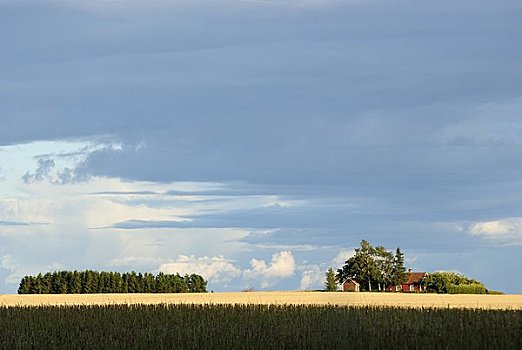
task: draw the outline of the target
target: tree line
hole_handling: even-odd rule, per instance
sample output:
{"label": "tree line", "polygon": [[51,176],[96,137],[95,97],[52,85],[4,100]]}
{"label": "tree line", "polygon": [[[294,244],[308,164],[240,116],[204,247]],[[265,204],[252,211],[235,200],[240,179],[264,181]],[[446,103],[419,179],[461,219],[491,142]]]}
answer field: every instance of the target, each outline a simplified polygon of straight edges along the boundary
{"label": "tree line", "polygon": [[404,265],[404,255],[398,246],[394,254],[387,250],[382,246],[373,247],[368,241],[362,240],[359,248],[355,249],[355,255],[346,260],[345,265],[341,268],[337,270],[336,279],[342,283],[348,279],[352,279],[360,284],[361,290],[366,291],[378,290],[383,292],[389,286],[399,285],[403,283],[407,280],[407,276],[406,269]]}
{"label": "tree line", "polygon": [[18,290],[18,294],[76,294],[99,293],[190,293],[207,292],[207,281],[201,276],[196,274],[186,275],[182,276],[178,274],[166,274],[161,272],[156,275],[149,273],[137,273],[133,271],[128,273],[110,272],[102,272],[87,270],[85,271],[64,271],[50,272],[33,276],[26,276],[22,278]]}

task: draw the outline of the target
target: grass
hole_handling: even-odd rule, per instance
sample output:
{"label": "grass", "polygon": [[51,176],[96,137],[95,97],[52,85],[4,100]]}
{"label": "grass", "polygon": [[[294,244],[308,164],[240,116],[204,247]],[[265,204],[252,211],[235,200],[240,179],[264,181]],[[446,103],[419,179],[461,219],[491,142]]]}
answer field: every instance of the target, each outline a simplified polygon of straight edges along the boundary
{"label": "grass", "polygon": [[522,349],[522,311],[425,308],[418,309],[379,307],[281,305],[217,305],[157,304],[153,305],[102,305],[15,307],[0,307],[0,349],[31,348],[148,349],[271,349],[288,348],[311,349],[333,348],[337,349],[360,348],[425,348],[432,349],[483,348]]}

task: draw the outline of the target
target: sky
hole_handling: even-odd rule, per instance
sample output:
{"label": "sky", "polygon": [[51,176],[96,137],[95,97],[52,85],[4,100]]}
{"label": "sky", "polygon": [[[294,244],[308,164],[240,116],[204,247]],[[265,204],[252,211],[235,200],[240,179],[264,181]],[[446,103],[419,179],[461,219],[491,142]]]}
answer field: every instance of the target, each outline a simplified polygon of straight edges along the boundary
{"label": "sky", "polygon": [[203,274],[213,291],[321,289],[328,267],[340,268],[363,239],[392,250],[399,246],[405,254],[407,267],[420,271],[455,271],[482,281],[490,289],[522,294],[522,261],[522,25],[522,3],[517,0],[408,1],[404,0],[148,0],[0,0],[0,293],[15,293],[21,276],[47,271],[84,269]]}

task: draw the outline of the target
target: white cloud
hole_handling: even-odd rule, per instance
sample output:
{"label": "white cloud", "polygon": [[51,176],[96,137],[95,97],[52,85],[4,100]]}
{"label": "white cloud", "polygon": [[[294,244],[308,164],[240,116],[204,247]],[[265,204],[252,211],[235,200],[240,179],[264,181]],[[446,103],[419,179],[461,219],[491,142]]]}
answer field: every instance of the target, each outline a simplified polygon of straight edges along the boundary
{"label": "white cloud", "polygon": [[473,235],[478,236],[482,236],[489,239],[497,239],[513,241],[522,243],[522,218],[507,218],[503,219],[490,221],[477,222],[470,225],[469,232]]}
{"label": "white cloud", "polygon": [[355,251],[356,250],[353,249],[349,250],[344,250],[340,251],[331,261],[333,269],[341,268],[349,258],[355,255]]}
{"label": "white cloud", "polygon": [[355,249],[345,249],[340,251],[339,251],[337,255],[329,261],[324,262],[317,264],[300,265],[298,268],[301,272],[300,289],[306,290],[309,289],[323,289],[328,268],[332,267],[335,271],[343,266],[346,260],[355,254]]}
{"label": "white cloud", "polygon": [[207,279],[210,283],[216,283],[226,284],[236,279],[235,285],[246,285],[254,281],[260,284],[261,288],[266,288],[271,286],[281,279],[292,277],[295,273],[296,265],[292,252],[288,251],[282,251],[273,254],[270,262],[253,258],[250,262],[250,268],[243,270],[230,260],[227,259],[222,256],[210,257],[197,257],[194,255],[179,255],[176,260],[161,264],[158,270],[167,273],[196,273],[201,275]]}
{"label": "white cloud", "polygon": [[261,280],[261,287],[265,288],[270,286],[281,279],[290,277],[294,275],[296,267],[295,259],[291,251],[282,251],[272,255],[271,263],[267,264],[264,260],[252,259],[250,263],[251,267],[243,272],[243,276],[248,279],[257,279]]}
{"label": "white cloud", "polygon": [[184,255],[179,255],[177,259],[174,261],[162,264],[159,268],[159,271],[167,273],[178,273],[182,275],[195,273],[199,274],[212,283],[221,283],[229,281],[240,276],[241,272],[239,268],[235,266],[232,262],[226,259],[222,256],[210,257],[197,257],[193,255],[188,256]]}
{"label": "white cloud", "polygon": [[16,268],[15,264],[11,256],[10,255],[0,256],[0,269],[4,269],[12,271],[14,271]]}
{"label": "white cloud", "polygon": [[0,257],[0,269],[7,270],[9,274],[8,274],[4,280],[5,284],[12,285],[16,285],[19,283],[20,279],[23,275],[19,270],[19,268],[13,258],[9,255],[5,255]]}
{"label": "white cloud", "polygon": [[304,290],[311,289],[321,289],[325,281],[325,275],[326,271],[323,271],[320,265],[310,265],[305,267],[303,271],[301,272],[300,289]]}

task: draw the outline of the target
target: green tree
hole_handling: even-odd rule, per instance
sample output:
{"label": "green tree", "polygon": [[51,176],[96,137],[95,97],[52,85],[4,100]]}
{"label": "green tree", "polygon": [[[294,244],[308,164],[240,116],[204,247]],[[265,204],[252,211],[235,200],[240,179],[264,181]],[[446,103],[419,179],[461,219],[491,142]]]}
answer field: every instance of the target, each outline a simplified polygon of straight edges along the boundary
{"label": "green tree", "polygon": [[31,285],[30,276],[26,276],[22,278],[18,289],[18,294],[30,294],[31,292]]}
{"label": "green tree", "polygon": [[388,251],[382,246],[377,246],[374,251],[374,258],[377,269],[377,274],[376,278],[378,286],[379,291],[386,289],[386,286],[391,284],[392,282],[393,269],[394,257],[392,253]]}
{"label": "green tree", "polygon": [[144,285],[143,292],[146,293],[154,293],[155,291],[155,279],[153,274],[149,273],[145,273],[143,278],[144,280]]}
{"label": "green tree", "polygon": [[156,275],[155,288],[155,292],[158,293],[167,293],[168,291],[168,281],[166,276],[163,272],[159,272],[157,276]]}
{"label": "green tree", "polygon": [[42,294],[50,294],[52,290],[52,274],[48,272],[44,274],[41,279],[42,280],[41,287]]}
{"label": "green tree", "polygon": [[70,293],[75,294],[77,294],[81,293],[82,290],[81,275],[78,271],[74,271],[72,274],[70,290]]}
{"label": "green tree", "polygon": [[337,279],[334,271],[332,267],[329,267],[329,268],[326,273],[325,290],[329,292],[333,292],[337,291]]}
{"label": "green tree", "polygon": [[194,293],[204,292],[208,291],[206,289],[207,283],[203,277],[199,275],[195,274],[191,274],[188,278],[188,288],[189,292]]}
{"label": "green tree", "polygon": [[126,274],[126,278],[127,284],[128,293],[137,293],[139,292],[139,288],[138,277],[135,271],[131,271],[131,272]]}
{"label": "green tree", "polygon": [[82,294],[95,293],[94,286],[94,271],[89,270],[82,272],[82,288],[81,292]]}
{"label": "green tree", "polygon": [[404,265],[404,257],[398,247],[395,255],[381,246],[373,247],[367,240],[362,240],[359,248],[355,249],[355,254],[346,261],[342,268],[338,269],[336,277],[338,281],[342,282],[350,278],[358,282],[361,286],[361,290],[371,291],[376,289],[380,291],[386,290],[387,286],[399,284],[404,281],[406,275]]}
{"label": "green tree", "polygon": [[33,282],[33,286],[32,287],[33,293],[38,294],[43,294],[42,278],[42,274],[40,272],[36,277]]}
{"label": "green tree", "polygon": [[52,277],[52,289],[51,293],[54,294],[66,294],[68,290],[67,287],[67,282],[62,273],[58,272],[53,272]]}
{"label": "green tree", "polygon": [[407,278],[406,269],[404,265],[404,255],[401,251],[399,247],[397,247],[393,260],[393,264],[391,276],[391,284],[397,286],[403,284]]}
{"label": "green tree", "polygon": [[339,281],[344,281],[349,278],[354,280],[361,284],[361,289],[368,291],[372,291],[372,285],[376,285],[381,278],[382,274],[375,259],[376,251],[367,240],[362,240],[360,248],[355,249],[355,255],[351,257],[347,260],[342,268],[338,270],[337,277]]}

